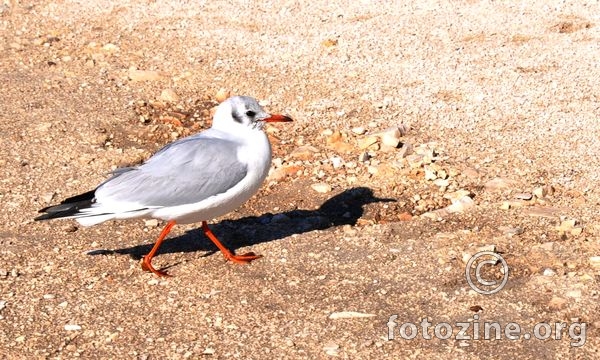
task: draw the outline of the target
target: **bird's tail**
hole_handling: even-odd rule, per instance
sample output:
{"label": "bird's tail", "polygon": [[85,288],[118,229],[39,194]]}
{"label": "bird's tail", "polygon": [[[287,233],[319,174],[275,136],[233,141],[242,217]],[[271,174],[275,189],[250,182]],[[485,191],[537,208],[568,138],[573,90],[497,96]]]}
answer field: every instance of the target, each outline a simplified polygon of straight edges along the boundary
{"label": "bird's tail", "polygon": [[95,190],[92,190],[85,193],[63,200],[60,204],[47,207],[38,211],[41,213],[45,213],[33,219],[37,221],[63,218],[76,218],[80,216],[95,218],[94,221],[90,219],[84,223],[78,220],[83,225],[92,225],[109,219],[105,217],[109,214],[93,214],[101,216],[90,216],[82,213],[81,210],[92,207],[95,201]]}

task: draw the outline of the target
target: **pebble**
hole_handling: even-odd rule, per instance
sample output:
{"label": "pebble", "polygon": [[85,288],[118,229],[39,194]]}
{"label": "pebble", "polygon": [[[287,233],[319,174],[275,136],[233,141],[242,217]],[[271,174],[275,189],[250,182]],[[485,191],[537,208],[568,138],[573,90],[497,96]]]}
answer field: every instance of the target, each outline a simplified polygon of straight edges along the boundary
{"label": "pebble", "polygon": [[559,212],[559,210],[555,208],[549,207],[539,207],[535,206],[537,207],[530,207],[523,210],[523,214],[536,217],[551,218],[555,218],[557,213]]}
{"label": "pebble", "polygon": [[554,296],[549,302],[548,304],[549,308],[553,309],[558,310],[562,309],[567,304],[568,300],[560,297]]}
{"label": "pebble", "polygon": [[592,267],[596,269],[600,270],[600,256],[593,256],[589,258],[589,262]]}
{"label": "pebble", "polygon": [[230,97],[231,96],[231,92],[228,90],[224,88],[222,88],[218,90],[215,96],[215,99],[220,103],[224,101]]}
{"label": "pebble", "polygon": [[347,143],[342,135],[339,131],[335,131],[332,135],[326,138],[326,142],[328,145],[328,147],[337,152],[352,152],[354,148],[351,144]]}
{"label": "pebble", "polygon": [[372,136],[368,136],[358,139],[358,145],[359,149],[364,150],[377,143],[378,139],[376,136],[370,135]]}
{"label": "pebble", "polygon": [[204,355],[211,355],[215,354],[215,350],[213,348],[207,347],[209,348],[205,348],[203,352]]}
{"label": "pebble", "polygon": [[366,162],[368,161],[370,157],[368,153],[369,152],[363,152],[359,155],[358,160],[360,162]]}
{"label": "pebble", "polygon": [[128,76],[133,81],[155,81],[163,79],[163,77],[158,71],[146,70],[139,70],[134,68],[130,68]]}
{"label": "pebble", "polygon": [[333,356],[337,356],[339,352],[340,347],[338,344],[331,342],[326,344],[323,347],[323,349],[327,355]]}
{"label": "pebble", "polygon": [[516,182],[511,180],[500,178],[495,178],[491,180],[490,180],[484,184],[485,189],[489,191],[496,191],[503,190],[511,188],[515,186]]}
{"label": "pebble", "polygon": [[524,232],[523,228],[518,227],[500,226],[498,229],[503,232],[503,234],[509,237],[522,234]]}
{"label": "pebble", "polygon": [[449,213],[461,213],[475,206],[475,203],[471,197],[467,196],[463,196],[463,197],[455,201],[450,205],[445,208]]}
{"label": "pebble", "polygon": [[168,103],[177,103],[180,99],[176,92],[172,89],[168,88],[161,91],[160,100],[164,101]]}
{"label": "pebble", "polygon": [[50,203],[55,195],[57,193],[53,192],[49,192],[51,193],[47,193],[41,196],[43,202],[44,201],[46,203]]}
{"label": "pebble", "polygon": [[293,150],[290,154],[290,157],[300,160],[309,160],[313,158],[319,151],[316,147],[309,145],[302,145]]}
{"label": "pebble", "polygon": [[363,135],[366,131],[366,129],[364,127],[360,126],[358,127],[353,127],[351,131],[356,134],[359,135]]}
{"label": "pebble", "polygon": [[327,193],[331,191],[332,189],[332,188],[329,184],[325,183],[316,183],[311,185],[311,188],[316,191],[320,193]]}
{"label": "pebble", "polygon": [[147,219],[149,220],[144,220],[145,226],[148,228],[154,228],[158,226],[159,222],[157,219]]}
{"label": "pebble", "polygon": [[582,295],[582,291],[579,289],[573,289],[575,290],[571,290],[567,291],[565,295],[568,297],[575,298],[581,298]]}
{"label": "pebble", "polygon": [[[116,45],[111,43],[107,43],[101,48],[105,51],[111,52],[116,51],[120,48]],[[88,44],[91,45],[92,43]]]}
{"label": "pebble", "polygon": [[400,143],[401,133],[397,126],[386,130],[382,133],[381,134],[381,140],[383,145],[388,146],[393,148],[397,148]]}
{"label": "pebble", "polygon": [[0,277],[7,277],[9,273],[7,272],[9,271],[3,268],[0,268]]}
{"label": "pebble", "polygon": [[342,311],[340,312],[334,312],[329,315],[329,319],[342,319],[361,318],[368,318],[377,316],[375,314],[365,313],[350,311]]}
{"label": "pebble", "polygon": [[544,268],[543,275],[545,276],[549,276],[547,277],[554,276],[556,275],[556,273],[553,269],[547,268],[545,270]]}
{"label": "pebble", "polygon": [[68,324],[64,326],[64,329],[67,331],[78,331],[82,329],[80,325],[74,324]]}
{"label": "pebble", "polygon": [[492,245],[494,244],[490,245],[485,245],[477,248],[477,252],[496,252],[496,245]]}
{"label": "pebble", "polygon": [[544,187],[538,187],[533,190],[533,195],[534,195],[538,198],[544,198],[547,194],[547,193]]}
{"label": "pebble", "polygon": [[423,161],[424,156],[419,154],[412,154],[405,157],[410,167],[414,169],[415,168],[419,168],[423,166],[424,164],[424,159]]}
{"label": "pebble", "polygon": [[442,196],[446,199],[453,201],[459,200],[461,198],[465,196],[470,196],[471,194],[472,193],[468,190],[462,189],[457,190],[457,191],[449,193],[446,193]]}
{"label": "pebble", "polygon": [[397,156],[400,158],[405,158],[413,153],[413,147],[411,143],[405,142],[401,146]]}
{"label": "pebble", "polygon": [[517,195],[516,193],[514,197],[517,199],[524,200],[531,200],[533,197],[534,196],[530,193],[518,193]]}
{"label": "pebble", "polygon": [[0,311],[2,311],[5,307],[6,309],[6,305],[8,303],[4,300],[0,300]]}
{"label": "pebble", "polygon": [[429,166],[425,166],[424,168],[425,176],[425,180],[433,181],[433,180],[437,179],[436,171],[431,167]]}
{"label": "pebble", "polygon": [[437,179],[433,181],[433,184],[439,187],[448,187],[450,183],[451,182],[447,179]]}
{"label": "pebble", "polygon": [[332,167],[333,165],[334,169],[336,169],[340,168],[343,164],[344,163],[342,158],[335,156],[330,159],[332,163]]}

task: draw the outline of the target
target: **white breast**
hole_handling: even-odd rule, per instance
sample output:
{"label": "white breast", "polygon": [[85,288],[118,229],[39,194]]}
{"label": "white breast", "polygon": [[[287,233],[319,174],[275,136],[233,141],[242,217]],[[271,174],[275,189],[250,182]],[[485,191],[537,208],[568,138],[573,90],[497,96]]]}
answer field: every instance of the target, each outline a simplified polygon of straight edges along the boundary
{"label": "white breast", "polygon": [[237,154],[238,160],[246,164],[248,170],[246,176],[237,184],[223,193],[210,197],[199,202],[184,205],[160,208],[152,210],[147,216],[168,221],[173,220],[181,224],[195,223],[210,220],[224,215],[238,208],[257,192],[267,176],[271,162],[271,148],[266,134],[259,129],[252,131],[252,136],[245,136],[240,141],[241,145]]}

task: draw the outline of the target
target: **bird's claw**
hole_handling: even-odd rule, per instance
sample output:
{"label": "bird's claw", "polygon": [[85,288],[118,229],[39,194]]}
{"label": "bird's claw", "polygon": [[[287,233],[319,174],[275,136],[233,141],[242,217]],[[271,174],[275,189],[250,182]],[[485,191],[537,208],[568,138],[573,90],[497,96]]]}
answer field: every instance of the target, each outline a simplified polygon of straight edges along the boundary
{"label": "bird's claw", "polygon": [[158,270],[153,267],[151,263],[151,262],[146,260],[146,257],[144,257],[141,262],[141,268],[145,271],[151,272],[160,277],[172,277],[166,271]]}
{"label": "bird's claw", "polygon": [[251,252],[241,255],[225,254],[225,258],[235,263],[242,264],[247,264],[254,260],[258,259],[262,257],[262,255],[257,255],[252,252]]}

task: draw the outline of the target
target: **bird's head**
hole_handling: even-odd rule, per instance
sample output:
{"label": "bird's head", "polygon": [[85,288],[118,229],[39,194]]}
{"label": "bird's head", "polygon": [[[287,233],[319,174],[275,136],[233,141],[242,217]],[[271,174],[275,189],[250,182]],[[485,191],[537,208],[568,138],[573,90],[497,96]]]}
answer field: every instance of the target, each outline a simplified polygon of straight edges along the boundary
{"label": "bird's head", "polygon": [[212,127],[228,132],[237,131],[242,128],[256,129],[261,130],[265,122],[289,122],[293,120],[289,117],[284,115],[272,114],[267,113],[259,104],[257,100],[251,97],[245,96],[233,96],[221,103],[217,108],[213,121]]}

